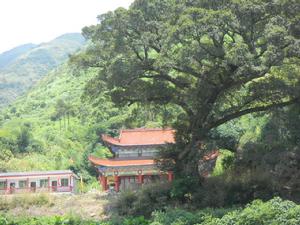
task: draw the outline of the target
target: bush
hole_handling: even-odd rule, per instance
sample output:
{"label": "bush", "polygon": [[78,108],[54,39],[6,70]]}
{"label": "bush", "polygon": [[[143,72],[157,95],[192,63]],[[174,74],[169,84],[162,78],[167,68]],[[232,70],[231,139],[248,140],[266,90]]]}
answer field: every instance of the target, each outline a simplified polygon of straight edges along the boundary
{"label": "bush", "polygon": [[296,225],[300,224],[300,206],[290,201],[284,201],[278,197],[275,198],[265,203],[259,199],[254,201],[242,210],[237,210],[227,214],[221,218],[214,218],[208,215],[202,224],[209,225],[230,225],[234,224],[253,225],[259,225],[270,224],[279,225],[283,224],[290,225]]}
{"label": "bush", "polygon": [[132,191],[122,192],[113,204],[113,208],[116,209],[117,214],[121,215],[132,216],[144,216],[148,218],[150,217],[152,212],[156,210],[164,210],[170,203],[171,198],[170,195],[170,183],[157,183],[155,184],[150,184],[146,185],[142,188],[136,191]]}
{"label": "bush", "polygon": [[51,204],[51,200],[49,194],[43,193],[41,194],[20,194],[12,196],[6,197],[0,197],[0,210],[7,210],[12,209],[17,207],[28,208],[31,206],[36,206],[49,205]]}
{"label": "bush", "polygon": [[188,212],[184,210],[176,209],[170,209],[165,212],[156,212],[153,214],[153,218],[150,225],[195,225],[193,224],[202,225],[235,225],[239,224],[246,225],[265,225],[269,224],[278,225],[300,225],[300,206],[290,201],[284,201],[278,197],[268,201],[267,203],[260,200],[256,200],[249,204],[243,209],[238,209],[234,210],[230,209],[217,209],[218,213],[213,209],[206,209],[195,212]]}
{"label": "bush", "polygon": [[89,220],[82,220],[81,218],[73,217],[63,217],[59,216],[45,217],[18,217],[18,218],[11,216],[4,215],[0,216],[0,225],[109,225],[109,223],[93,221]]}
{"label": "bush", "polygon": [[272,180],[264,171],[257,171],[250,171],[235,173],[231,171],[227,174],[222,175],[220,176],[207,178],[193,195],[192,201],[193,205],[203,208],[210,207],[231,207],[235,205],[244,205],[256,199],[268,200],[272,198],[276,193]]}
{"label": "bush", "polygon": [[194,213],[179,209],[169,209],[165,212],[157,211],[153,213],[153,223],[150,224],[153,225],[191,225],[199,223],[201,223],[203,220],[201,213]]}

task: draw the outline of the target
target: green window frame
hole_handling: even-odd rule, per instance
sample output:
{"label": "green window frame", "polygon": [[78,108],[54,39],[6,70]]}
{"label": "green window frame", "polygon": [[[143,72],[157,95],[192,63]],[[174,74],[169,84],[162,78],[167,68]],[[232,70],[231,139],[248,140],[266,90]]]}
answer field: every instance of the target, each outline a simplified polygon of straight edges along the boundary
{"label": "green window frame", "polygon": [[6,189],[7,187],[7,182],[5,181],[0,181],[0,191],[2,189]]}
{"label": "green window frame", "polygon": [[69,179],[67,178],[62,178],[61,181],[61,186],[64,187],[68,187],[69,185]]}
{"label": "green window frame", "polygon": [[27,181],[25,180],[21,180],[18,182],[19,188],[26,188],[27,186]]}
{"label": "green window frame", "polygon": [[40,187],[48,187],[49,183],[48,185],[48,179],[41,179],[40,182]]}

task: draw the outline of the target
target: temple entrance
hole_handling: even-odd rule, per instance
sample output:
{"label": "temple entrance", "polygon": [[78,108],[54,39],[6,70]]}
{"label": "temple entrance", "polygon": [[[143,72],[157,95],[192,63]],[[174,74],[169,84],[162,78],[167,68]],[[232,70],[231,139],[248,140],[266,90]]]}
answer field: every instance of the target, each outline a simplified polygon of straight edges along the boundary
{"label": "temple entrance", "polygon": [[126,190],[133,190],[138,188],[139,187],[138,178],[137,176],[123,176],[121,177],[120,178],[120,187],[119,187],[121,191]]}

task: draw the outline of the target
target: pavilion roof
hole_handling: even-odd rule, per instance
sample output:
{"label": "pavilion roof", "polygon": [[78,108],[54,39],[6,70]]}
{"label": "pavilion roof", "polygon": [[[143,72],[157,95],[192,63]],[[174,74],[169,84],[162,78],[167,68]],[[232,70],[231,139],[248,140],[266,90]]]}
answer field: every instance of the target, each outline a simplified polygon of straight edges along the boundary
{"label": "pavilion roof", "polygon": [[102,135],[102,140],[106,143],[111,145],[124,146],[132,146],[153,145],[162,145],[168,143],[175,143],[175,130],[170,128],[163,129],[161,128],[138,128],[136,129],[122,129],[118,138],[115,138],[108,135]]}
{"label": "pavilion roof", "polygon": [[89,160],[95,165],[102,166],[113,167],[132,166],[139,166],[154,165],[155,163],[156,162],[152,159],[122,159],[118,158],[108,159],[103,159],[92,156],[89,156]]}

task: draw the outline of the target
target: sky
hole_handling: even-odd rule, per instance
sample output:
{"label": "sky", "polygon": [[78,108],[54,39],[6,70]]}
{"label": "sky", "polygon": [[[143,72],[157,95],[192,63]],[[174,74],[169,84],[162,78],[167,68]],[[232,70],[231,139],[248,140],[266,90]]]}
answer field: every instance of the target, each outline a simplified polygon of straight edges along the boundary
{"label": "sky", "polygon": [[80,32],[83,27],[88,25],[97,24],[97,15],[113,10],[119,7],[123,7],[127,8],[134,0],[0,0],[0,53],[22,44],[31,43],[38,44],[43,42],[47,42],[63,34],[73,32]]}

